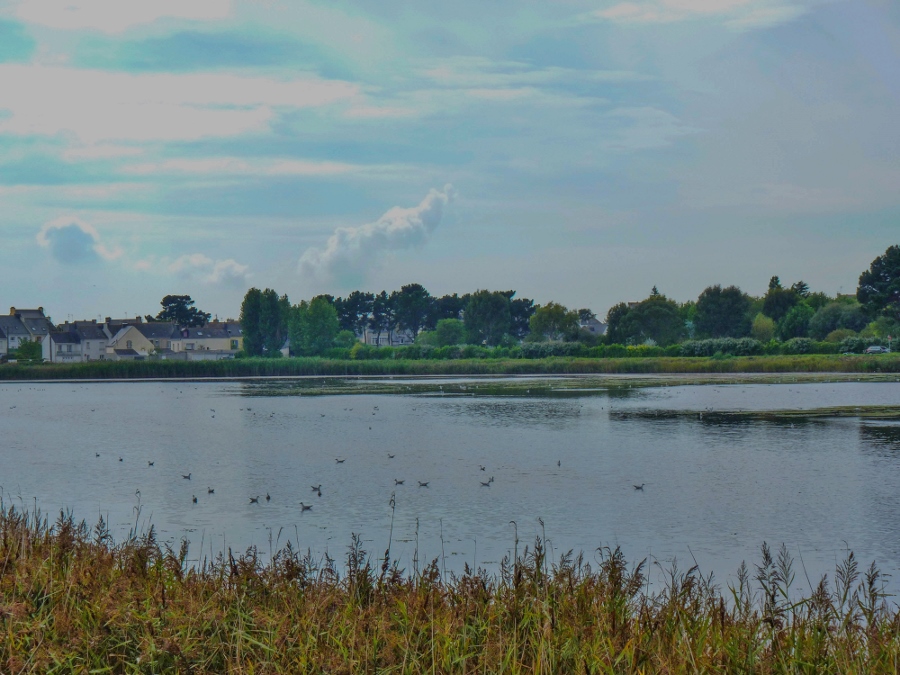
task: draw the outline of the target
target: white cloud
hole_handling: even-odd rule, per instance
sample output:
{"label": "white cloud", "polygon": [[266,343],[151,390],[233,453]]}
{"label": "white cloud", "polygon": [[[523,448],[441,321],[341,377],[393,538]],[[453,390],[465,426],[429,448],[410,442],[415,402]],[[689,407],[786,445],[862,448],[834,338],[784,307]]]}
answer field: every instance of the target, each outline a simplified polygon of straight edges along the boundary
{"label": "white cloud", "polygon": [[133,268],[139,271],[150,272],[162,275],[177,276],[184,279],[193,279],[207,285],[226,285],[238,287],[246,283],[252,275],[248,265],[242,264],[231,258],[225,259],[214,259],[202,253],[192,253],[183,255],[174,259],[167,257],[158,258],[154,256],[137,261],[133,264]]}
{"label": "white cloud", "polygon": [[761,27],[789,21],[806,12],[806,6],[799,0],[633,0],[614,4],[608,7],[591,12],[583,17],[586,20],[599,20],[623,23],[643,24],[670,23],[694,19],[718,19],[730,27],[741,29]]}
{"label": "white cloud", "polygon": [[39,246],[50,250],[51,254],[61,263],[72,264],[94,261],[98,259],[113,260],[121,256],[122,252],[118,247],[111,247],[103,243],[97,230],[90,224],[76,217],[70,216],[65,216],[44,224],[36,236],[36,240]]}
{"label": "white cloud", "polygon": [[375,222],[355,227],[338,228],[328,240],[324,250],[313,248],[306,250],[299,262],[299,269],[302,274],[322,279],[327,279],[343,274],[360,272],[378,263],[384,253],[423,245],[441,222],[447,205],[453,200],[456,191],[449,183],[441,190],[432,189],[418,206],[410,208],[393,207]]}
{"label": "white cloud", "polygon": [[196,159],[178,159],[129,165],[122,167],[122,173],[137,175],[176,174],[212,175],[219,176],[334,176],[358,171],[364,168],[358,165],[335,162],[327,162],[281,159],[249,160],[233,157],[219,157]]}
{"label": "white cloud", "polygon": [[18,18],[26,22],[63,30],[78,30],[91,29],[108,33],[120,33],[134,26],[151,23],[164,18],[191,20],[221,20],[231,16],[231,0],[122,0],[24,0],[18,4],[16,12]]}
{"label": "white cloud", "polygon": [[0,117],[0,133],[23,135],[72,133],[85,145],[103,145],[103,141],[169,141],[232,136],[264,130],[275,116],[274,108],[300,109],[322,107],[340,103],[350,104],[361,101],[360,87],[347,82],[325,80],[312,76],[283,79],[212,73],[170,74],[135,74],[31,65],[1,64],[0,69],[0,106],[8,112]]}

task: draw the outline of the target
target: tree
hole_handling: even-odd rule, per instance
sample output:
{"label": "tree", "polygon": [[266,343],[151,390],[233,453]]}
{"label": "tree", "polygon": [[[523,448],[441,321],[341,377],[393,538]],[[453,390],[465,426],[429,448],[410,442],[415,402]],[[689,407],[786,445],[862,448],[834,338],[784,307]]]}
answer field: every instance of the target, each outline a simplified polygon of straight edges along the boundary
{"label": "tree", "polygon": [[514,298],[516,291],[510,291],[506,293],[510,303],[510,313],[511,325],[509,331],[510,334],[519,339],[524,338],[530,329],[529,321],[536,311],[536,307],[532,299],[522,298]]}
{"label": "tree", "polygon": [[19,361],[42,361],[42,347],[41,343],[27,339],[21,340],[18,347],[15,351],[15,359]]}
{"label": "tree", "polygon": [[554,341],[559,341],[565,339],[571,340],[577,338],[579,317],[577,311],[571,311],[563,305],[550,301],[547,305],[539,306],[530,320],[530,328],[532,336],[539,336],[543,339]]}
{"label": "tree", "polygon": [[580,323],[588,323],[588,322],[596,319],[596,314],[591,310],[587,308],[583,308],[577,310],[578,319]]}
{"label": "tree", "polygon": [[440,347],[460,344],[464,344],[466,340],[466,330],[463,321],[453,318],[448,318],[439,320],[435,329],[435,344]]}
{"label": "tree", "polygon": [[464,322],[470,343],[496,345],[510,332],[512,325],[510,309],[510,300],[507,294],[502,292],[483,290],[477,290],[470,298],[464,314]]}
{"label": "tree", "polygon": [[276,357],[281,355],[280,351],[284,343],[287,333],[279,297],[274,289],[267,288],[261,293],[259,316],[259,327],[262,344],[262,353],[266,356]]}
{"label": "tree", "polygon": [[792,338],[803,337],[807,337],[808,335],[810,320],[813,318],[815,311],[804,302],[800,302],[791,308],[781,321],[777,325],[776,332],[780,340],[788,340]]}
{"label": "tree", "polygon": [[606,340],[608,344],[625,344],[626,337],[622,329],[622,325],[630,310],[629,306],[623,302],[615,305],[608,310],[606,317],[607,328],[606,335]]}
{"label": "tree", "polygon": [[309,301],[303,301],[292,308],[288,331],[291,347],[295,354],[307,356],[320,355],[333,346],[340,329],[337,311],[327,296],[318,296]]}
{"label": "tree", "polygon": [[874,318],[881,314],[900,321],[900,245],[893,245],[871,263],[870,268],[860,275],[857,293],[857,299],[869,315]]}
{"label": "tree", "polygon": [[848,330],[856,333],[863,329],[869,321],[860,304],[855,303],[851,305],[843,302],[833,302],[818,310],[809,322],[809,335],[815,339],[822,340],[835,330]]}
{"label": "tree", "polygon": [[665,346],[679,342],[686,334],[684,323],[680,315],[678,305],[657,291],[628,311],[627,315],[621,321],[619,328],[628,344],[641,344],[650,340],[661,346]]}
{"label": "tree", "polygon": [[350,330],[341,330],[334,339],[334,346],[348,349],[351,348],[359,341],[356,334]]}
{"label": "tree", "polygon": [[432,296],[421,284],[410,284],[402,287],[400,291],[392,294],[396,315],[397,325],[402,329],[411,331],[414,336],[427,325],[428,319],[431,309]]}
{"label": "tree", "polygon": [[376,344],[380,346],[380,337],[383,332],[391,332],[396,324],[396,315],[393,303],[393,294],[389,297],[385,290],[374,297],[371,314],[369,321],[369,326],[376,334]]}
{"label": "tree", "polygon": [[166,295],[161,302],[163,308],[152,320],[148,315],[147,320],[160,322],[171,321],[182,327],[202,327],[210,320],[211,314],[202,311],[194,307],[195,302],[190,295]]}
{"label": "tree", "polygon": [[770,318],[759,312],[753,320],[751,327],[751,336],[761,342],[769,342],[775,337],[775,322]]}
{"label": "tree", "polygon": [[459,296],[455,293],[451,295],[445,295],[438,298],[433,298],[426,327],[430,330],[435,330],[438,322],[444,319],[454,319],[459,320],[468,301],[469,295]]}
{"label": "tree", "polygon": [[700,295],[696,303],[693,321],[697,336],[706,338],[741,337],[748,335],[750,328],[750,320],[748,314],[751,303],[750,299],[737,286],[732,286],[722,289],[720,285],[714,285],[706,288]]}
{"label": "tree", "polygon": [[768,288],[769,291],[781,289],[782,285],[779,276],[772,276],[769,281]]}
{"label": "tree", "polygon": [[790,289],[785,289],[780,287],[774,288],[770,288],[764,297],[763,306],[763,313],[767,316],[773,319],[777,324],[800,299],[796,292]]}
{"label": "tree", "polygon": [[810,294],[809,285],[805,282],[801,280],[791,285],[791,290],[795,293],[800,297],[806,299]]}
{"label": "tree", "polygon": [[340,323],[342,329],[354,332],[354,334],[362,334],[369,322],[373,302],[375,297],[373,293],[369,292],[354,291],[345,298],[337,298],[334,302],[335,309],[337,310]]}
{"label": "tree", "polygon": [[264,341],[260,327],[260,319],[262,292],[255,287],[248,290],[244,297],[241,308],[240,321],[243,339],[243,349],[249,356],[260,356],[263,351]]}

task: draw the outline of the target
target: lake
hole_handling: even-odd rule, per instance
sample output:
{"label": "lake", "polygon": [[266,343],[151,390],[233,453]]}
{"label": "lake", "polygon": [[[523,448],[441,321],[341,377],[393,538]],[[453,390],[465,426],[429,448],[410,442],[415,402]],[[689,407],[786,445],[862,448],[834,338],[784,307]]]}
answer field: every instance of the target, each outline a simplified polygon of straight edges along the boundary
{"label": "lake", "polygon": [[851,381],[713,382],[700,385],[672,376],[655,381],[629,377],[202,381],[0,383],[0,482],[4,506],[41,510],[53,520],[62,508],[93,525],[102,514],[120,541],[134,527],[145,532],[152,524],[161,540],[177,544],[187,537],[192,561],[255,545],[264,556],[287,543],[342,560],[354,532],[377,558],[391,542],[392,558],[405,568],[436,558],[449,572],[474,563],[495,572],[518,538],[520,551],[544,533],[555,557],[570,549],[594,560],[598,546],[621,546],[628,559],[699,567],[725,582],[743,561],[758,562],[760,544],[785,545],[795,557],[798,585],[829,573],[850,548],[864,565],[874,560],[890,576],[889,589],[900,590],[900,381]]}

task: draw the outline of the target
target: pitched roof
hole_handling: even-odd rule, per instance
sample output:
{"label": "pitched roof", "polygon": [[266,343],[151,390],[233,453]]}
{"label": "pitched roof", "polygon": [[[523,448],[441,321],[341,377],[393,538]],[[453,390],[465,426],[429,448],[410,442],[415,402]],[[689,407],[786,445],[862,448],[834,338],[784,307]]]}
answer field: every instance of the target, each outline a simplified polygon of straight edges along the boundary
{"label": "pitched roof", "polygon": [[7,336],[20,335],[26,336],[30,335],[23,323],[16,316],[0,315],[0,328],[2,328]]}
{"label": "pitched roof", "polygon": [[10,315],[15,315],[22,319],[46,319],[42,306],[35,309],[22,309],[14,307],[10,307]]}
{"label": "pitched roof", "polygon": [[82,340],[106,340],[108,335],[102,330],[101,326],[95,323],[84,322],[82,323],[76,322],[76,327],[75,332],[80,336]]}
{"label": "pitched roof", "polygon": [[135,329],[148,339],[168,339],[177,335],[177,330],[175,324],[171,322],[151,322],[133,325]]}
{"label": "pitched roof", "polygon": [[223,322],[211,322],[202,327],[183,327],[179,329],[180,336],[184,338],[197,339],[211,338],[216,339],[221,339],[238,338],[242,337],[242,331],[239,323]]}
{"label": "pitched roof", "polygon": [[139,356],[139,354],[136,350],[132,349],[114,349],[115,354],[119,356]]}
{"label": "pitched roof", "polygon": [[25,326],[29,333],[33,335],[48,335],[51,331],[52,325],[46,318],[38,317],[22,317],[21,321]]}
{"label": "pitched roof", "polygon": [[70,343],[73,344],[79,344],[81,341],[80,337],[75,333],[71,332],[62,332],[58,333],[50,333],[50,340],[55,343],[60,344]]}
{"label": "pitched roof", "polygon": [[2,327],[0,327],[0,339],[6,339],[6,335],[4,331],[3,332]]}

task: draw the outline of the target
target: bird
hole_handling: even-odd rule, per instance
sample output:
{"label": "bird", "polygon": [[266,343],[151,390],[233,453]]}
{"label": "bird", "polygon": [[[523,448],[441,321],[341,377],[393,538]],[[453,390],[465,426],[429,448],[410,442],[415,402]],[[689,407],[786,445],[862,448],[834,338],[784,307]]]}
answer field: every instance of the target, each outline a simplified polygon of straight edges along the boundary
{"label": "bird", "polygon": [[208,486],[208,491],[207,489],[208,494],[214,494],[215,490],[213,488],[209,487]]}
{"label": "bird", "polygon": [[186,475],[182,475],[183,479],[191,480],[191,473],[190,473]]}
{"label": "bird", "polygon": [[478,464],[479,468],[481,471],[485,471],[486,469],[487,468],[483,465]]}
{"label": "bird", "polygon": [[429,485],[430,481],[425,482],[419,481],[418,482],[419,487],[429,487]]}
{"label": "bird", "polygon": [[196,496],[192,496],[192,502],[195,504],[199,503],[198,502],[198,500]]}
{"label": "bird", "polygon": [[639,485],[633,485],[634,489],[637,490],[641,490],[641,492],[644,488],[645,483],[643,483]]}
{"label": "bird", "polygon": [[561,462],[559,459],[557,463],[558,467],[561,467]]}
{"label": "bird", "polygon": [[395,479],[394,478],[395,485],[400,485],[404,484],[405,480]]}
{"label": "bird", "polygon": [[95,453],[95,457],[99,458],[100,456],[100,454],[99,453]]}
{"label": "bird", "polygon": [[322,496],[322,494],[321,490],[318,490],[317,492],[317,496],[320,497]]}
{"label": "bird", "polygon": [[155,462],[153,461],[148,461],[148,466],[150,467],[154,466]]}
{"label": "bird", "polygon": [[268,492],[266,494],[266,500],[268,503],[271,499],[271,498]]}
{"label": "bird", "polygon": [[121,457],[119,457],[119,461],[122,462],[123,460],[123,458]]}
{"label": "bird", "polygon": [[393,459],[395,456],[395,454],[388,453],[387,455],[389,459]]}
{"label": "bird", "polygon": [[214,413],[216,412],[215,409],[210,409],[210,412]]}
{"label": "bird", "polygon": [[481,486],[483,486],[490,487],[491,483],[491,481],[489,480],[485,482],[483,481],[480,482]]}
{"label": "bird", "polygon": [[313,491],[320,491],[321,489],[321,484],[320,484],[316,486],[311,486]]}
{"label": "bird", "polygon": [[310,510],[312,509],[312,505],[306,505],[302,502],[300,502],[301,510],[301,512]]}
{"label": "bird", "polygon": [[494,482],[494,478],[492,475],[489,480],[490,483],[493,483]]}
{"label": "bird", "polygon": [[340,464],[345,462],[345,458],[335,458],[336,463]]}
{"label": "bird", "polygon": [[258,503],[259,497],[260,496],[255,496],[257,497],[249,497],[249,501],[251,504]]}

